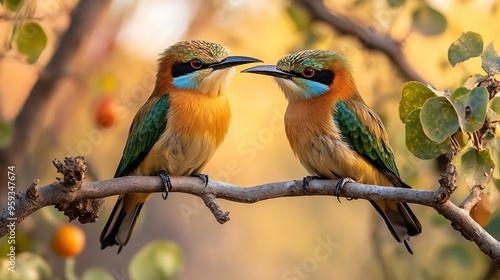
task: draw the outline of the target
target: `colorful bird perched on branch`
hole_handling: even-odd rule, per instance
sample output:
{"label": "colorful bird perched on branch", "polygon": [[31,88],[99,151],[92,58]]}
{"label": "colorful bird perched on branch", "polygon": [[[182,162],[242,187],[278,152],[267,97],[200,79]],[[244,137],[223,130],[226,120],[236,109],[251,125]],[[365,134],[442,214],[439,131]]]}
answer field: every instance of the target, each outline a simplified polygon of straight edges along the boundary
{"label": "colorful bird perched on branch", "polygon": [[[198,176],[208,182],[208,176],[199,173],[225,138],[231,117],[229,104],[225,92],[234,72],[233,66],[261,61],[255,58],[240,56],[229,56],[229,50],[222,45],[204,41],[194,40],[176,43],[164,51],[159,61],[155,87],[150,97],[134,117],[122,157],[114,177],[134,175],[160,175],[165,187],[165,200],[171,187],[169,176]],[[127,243],[132,233],[135,222],[150,193],[130,193],[119,197],[100,236],[101,249],[116,245],[120,246],[118,254]]]}
{"label": "colorful bird perched on branch", "polygon": [[[353,180],[365,184],[410,188],[400,177],[389,142],[388,136],[381,120],[366,104],[357,90],[351,71],[350,65],[345,57],[335,52],[322,50],[307,50],[288,55],[279,60],[276,65],[258,66],[241,71],[246,72],[273,76],[289,102],[285,116],[286,134],[292,149],[308,172],[321,178],[339,179],[336,189],[337,194],[342,185]],[[391,233],[398,242],[403,242],[410,253],[412,252],[408,244],[409,238],[421,233],[421,224],[407,204],[388,201],[369,201],[383,218]],[[304,188],[313,177],[304,177]]]}

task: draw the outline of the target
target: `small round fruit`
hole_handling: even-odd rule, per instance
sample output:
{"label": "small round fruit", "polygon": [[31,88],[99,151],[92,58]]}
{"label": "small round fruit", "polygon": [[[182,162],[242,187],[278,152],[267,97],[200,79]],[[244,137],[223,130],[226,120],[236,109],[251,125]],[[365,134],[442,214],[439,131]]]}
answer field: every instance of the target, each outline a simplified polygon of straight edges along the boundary
{"label": "small round fruit", "polygon": [[96,119],[97,125],[101,128],[108,128],[112,126],[116,122],[117,116],[117,112],[114,99],[109,96],[105,96],[100,98],[97,104],[96,109]]}
{"label": "small round fruit", "polygon": [[80,254],[83,249],[85,245],[85,235],[81,228],[77,226],[70,224],[65,224],[58,228],[52,239],[51,244],[52,250],[57,254],[64,257],[71,257]]}
{"label": "small round fruit", "polygon": [[483,193],[480,194],[481,199],[477,205],[476,207],[472,208],[470,212],[470,216],[480,225],[484,227],[489,224],[492,215],[492,211],[489,199],[490,199],[488,196]]}

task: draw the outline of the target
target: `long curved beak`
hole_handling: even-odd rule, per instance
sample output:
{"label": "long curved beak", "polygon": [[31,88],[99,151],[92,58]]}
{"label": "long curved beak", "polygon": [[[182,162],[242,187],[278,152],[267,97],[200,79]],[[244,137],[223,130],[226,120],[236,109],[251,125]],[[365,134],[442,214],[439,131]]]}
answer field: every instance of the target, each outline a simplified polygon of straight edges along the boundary
{"label": "long curved beak", "polygon": [[218,63],[213,64],[210,66],[213,70],[217,70],[231,67],[235,66],[249,63],[262,62],[261,60],[255,58],[244,56],[228,56],[227,58],[222,61]]}
{"label": "long curved beak", "polygon": [[266,75],[286,79],[291,79],[295,76],[290,73],[285,72],[281,70],[275,65],[264,65],[260,66],[257,66],[246,69],[240,72],[245,73],[252,73]]}

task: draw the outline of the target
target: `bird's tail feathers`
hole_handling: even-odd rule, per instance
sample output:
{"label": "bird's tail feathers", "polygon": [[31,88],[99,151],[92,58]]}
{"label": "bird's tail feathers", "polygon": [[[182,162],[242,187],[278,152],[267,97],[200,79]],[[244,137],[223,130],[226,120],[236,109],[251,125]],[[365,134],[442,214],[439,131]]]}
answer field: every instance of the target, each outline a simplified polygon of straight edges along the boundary
{"label": "bird's tail feathers", "polygon": [[[379,214],[381,215],[394,238],[399,242],[403,242],[410,253],[413,254],[413,253],[407,242],[412,237],[420,234],[422,230],[421,225],[415,215],[410,208],[406,203],[384,202],[380,202],[370,201]],[[385,204],[382,210],[380,204]],[[395,207],[390,207],[394,205]]]}
{"label": "bird's tail feathers", "polygon": [[119,254],[122,248],[128,243],[138,216],[145,202],[138,203],[129,209],[125,209],[125,202],[126,196],[120,196],[117,201],[105,226],[100,236],[101,250],[107,247],[116,245],[120,246],[118,252]]}

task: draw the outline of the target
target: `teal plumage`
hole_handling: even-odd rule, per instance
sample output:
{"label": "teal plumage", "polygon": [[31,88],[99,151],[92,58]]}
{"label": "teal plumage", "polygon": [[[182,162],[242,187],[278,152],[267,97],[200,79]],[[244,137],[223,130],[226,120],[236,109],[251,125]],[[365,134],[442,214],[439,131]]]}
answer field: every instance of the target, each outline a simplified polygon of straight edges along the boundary
{"label": "teal plumage", "polygon": [[390,172],[399,177],[399,172],[396,166],[394,156],[391,149],[388,145],[382,138],[378,137],[371,131],[369,126],[364,124],[352,108],[359,106],[364,106],[363,110],[369,113],[370,117],[370,123],[375,122],[380,130],[381,128],[381,121],[377,115],[373,113],[370,109],[361,103],[345,101],[338,101],[336,107],[336,114],[333,116],[336,122],[341,131],[345,141],[357,152],[363,156],[380,170],[384,172]]}
{"label": "teal plumage", "polygon": [[167,115],[170,107],[169,100],[170,95],[164,95],[160,97],[153,97],[148,100],[146,104],[150,103],[154,105],[150,106],[146,106],[143,108],[150,108],[143,115],[139,114],[134,119],[129,132],[129,136],[122,157],[114,177],[126,176],[135,169],[148,153],[156,142],[157,142],[160,136],[165,130],[167,122]]}

